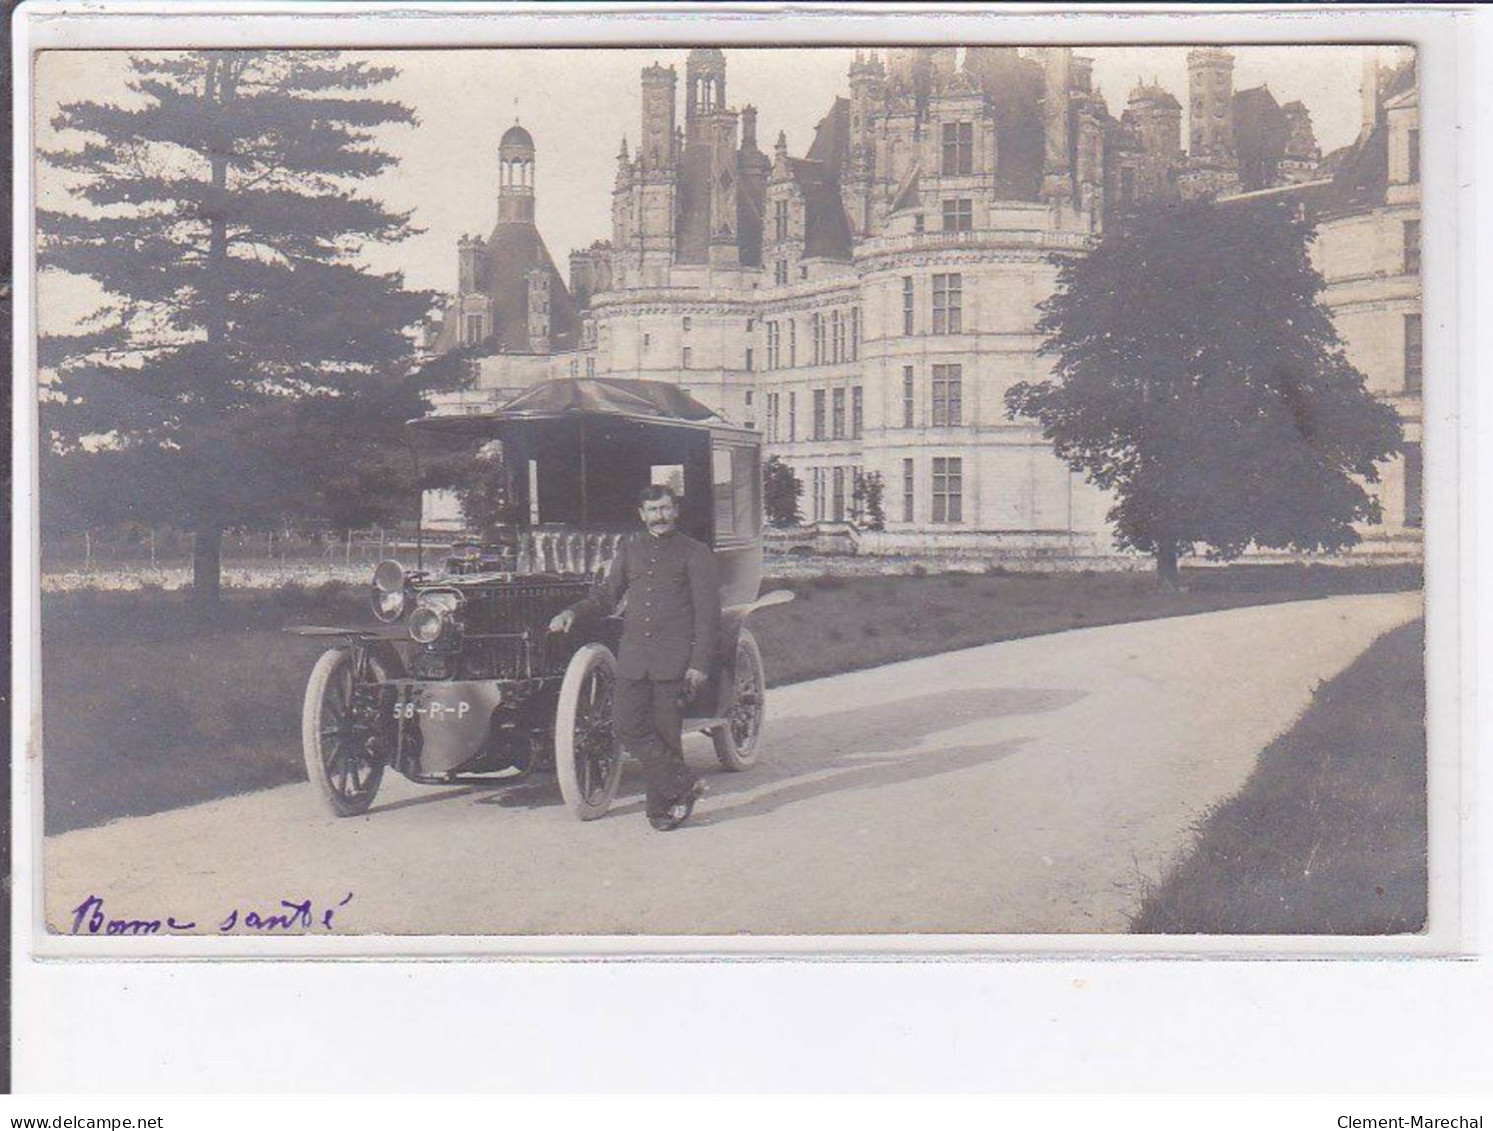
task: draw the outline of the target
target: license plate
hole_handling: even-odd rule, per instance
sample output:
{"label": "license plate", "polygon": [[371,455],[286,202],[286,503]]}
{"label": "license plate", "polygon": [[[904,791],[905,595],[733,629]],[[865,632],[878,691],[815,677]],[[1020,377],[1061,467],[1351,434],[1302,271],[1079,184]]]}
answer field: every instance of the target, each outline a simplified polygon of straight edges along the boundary
{"label": "license plate", "polygon": [[437,701],[419,702],[414,699],[407,699],[396,705],[396,717],[409,720],[418,719],[434,722],[452,720],[459,721],[465,719],[472,710],[472,704],[464,699],[446,703]]}

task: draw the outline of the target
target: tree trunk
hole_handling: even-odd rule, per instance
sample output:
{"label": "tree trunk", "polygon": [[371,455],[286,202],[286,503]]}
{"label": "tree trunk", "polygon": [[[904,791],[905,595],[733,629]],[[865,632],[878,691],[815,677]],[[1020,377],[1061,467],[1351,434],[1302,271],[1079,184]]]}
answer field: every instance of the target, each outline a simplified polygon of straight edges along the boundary
{"label": "tree trunk", "polygon": [[198,604],[213,605],[219,602],[221,592],[221,565],[222,529],[216,526],[198,528],[194,536],[193,575],[193,598]]}
{"label": "tree trunk", "polygon": [[1178,547],[1174,541],[1158,541],[1156,548],[1157,578],[1159,587],[1164,590],[1174,591],[1180,588],[1180,578],[1178,560]]}

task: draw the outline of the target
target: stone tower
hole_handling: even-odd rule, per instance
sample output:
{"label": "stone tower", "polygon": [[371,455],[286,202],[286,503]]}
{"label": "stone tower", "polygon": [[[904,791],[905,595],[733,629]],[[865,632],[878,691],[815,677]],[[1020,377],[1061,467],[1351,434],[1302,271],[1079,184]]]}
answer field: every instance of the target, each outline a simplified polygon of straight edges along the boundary
{"label": "stone tower", "polygon": [[516,122],[502,136],[499,147],[499,196],[498,219],[500,224],[534,222],[534,193],[535,147],[531,134]]}
{"label": "stone tower", "polygon": [[642,98],[641,117],[643,134],[638,153],[639,159],[645,168],[662,169],[673,165],[675,157],[673,150],[676,121],[676,99],[677,75],[673,67],[665,67],[655,64],[643,69],[641,85]]}
{"label": "stone tower", "polygon": [[458,289],[460,294],[467,294],[479,290],[486,282],[485,276],[486,244],[482,237],[463,234],[458,240]]}
{"label": "stone tower", "polygon": [[1069,93],[1071,85],[1072,51],[1070,47],[1050,47],[1041,49],[1044,83],[1042,107],[1044,146],[1042,196],[1051,203],[1061,203],[1070,199],[1072,194],[1071,165],[1071,143],[1069,112]]}
{"label": "stone tower", "polygon": [[1221,48],[1205,47],[1190,50],[1187,57],[1189,77],[1190,109],[1189,151],[1191,157],[1226,158],[1234,153],[1232,98],[1232,75],[1234,60],[1231,53]]}
{"label": "stone tower", "polygon": [[525,283],[527,291],[527,328],[531,352],[538,354],[547,354],[551,352],[551,274],[547,265],[540,263],[530,268],[525,274]]}
{"label": "stone tower", "polygon": [[726,60],[721,49],[696,47],[689,52],[686,64],[686,143],[693,142],[708,125],[716,112],[724,110],[726,105]]}
{"label": "stone tower", "polygon": [[1181,156],[1181,106],[1173,96],[1154,81],[1148,85],[1138,80],[1128,97],[1127,112],[1131,116],[1145,152],[1174,161]]}
{"label": "stone tower", "polygon": [[876,168],[877,108],[884,96],[884,69],[874,50],[867,59],[858,50],[849,70],[850,98],[850,143],[846,167],[841,178],[842,201],[856,237],[864,238],[879,231],[880,221],[875,204],[877,198],[876,179],[880,170]]}
{"label": "stone tower", "polygon": [[[614,232],[614,246],[619,253],[635,252],[633,264],[639,271],[665,272],[675,258],[676,242],[678,146],[676,140],[676,100],[677,74],[673,67],[653,65],[642,70],[643,135],[626,203],[630,215],[627,233]],[[619,170],[619,185],[624,176]]]}

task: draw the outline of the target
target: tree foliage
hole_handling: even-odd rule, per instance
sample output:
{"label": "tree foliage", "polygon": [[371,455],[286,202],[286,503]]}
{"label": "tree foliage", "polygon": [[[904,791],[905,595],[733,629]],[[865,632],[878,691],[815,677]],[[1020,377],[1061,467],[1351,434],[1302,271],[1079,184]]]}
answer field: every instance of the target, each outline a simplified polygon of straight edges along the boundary
{"label": "tree foliage", "polygon": [[857,477],[853,491],[853,499],[858,523],[862,522],[869,531],[882,531],[885,527],[884,492],[884,482],[880,472],[871,472]]}
{"label": "tree foliage", "polygon": [[1308,260],[1313,225],[1288,203],[1196,203],[1150,209],[1124,228],[1109,231],[1091,255],[1060,261],[1057,292],[1042,305],[1043,355],[1053,358],[1054,380],[1014,385],[1006,394],[1007,415],[1036,420],[1059,457],[1117,499],[1109,515],[1119,545],[1156,555],[1162,578],[1176,580],[1176,557],[1200,542],[1214,558],[1234,558],[1250,545],[1310,552],[1343,550],[1360,540],[1354,524],[1380,521],[1379,505],[1363,484],[1378,481],[1377,464],[1399,452],[1403,436],[1395,409],[1367,392],[1364,376],[1349,361],[1321,295],[1326,283]]}
{"label": "tree foliage", "polygon": [[359,259],[365,245],[401,240],[413,233],[408,217],[358,190],[395,163],[373,140],[381,127],[415,124],[410,109],[369,93],[396,74],[328,51],[212,51],[132,58],[129,105],[85,100],[62,105],[52,124],[71,143],[41,154],[70,188],[73,209],[38,211],[41,268],[90,278],[109,298],[86,326],[42,340],[40,361],[48,376],[42,408],[45,501],[99,522],[125,517],[180,525],[196,533],[199,594],[216,597],[220,532],[232,526],[301,519],[350,526],[386,517],[409,462],[396,448],[404,421],[423,412],[422,388],[410,377],[411,329],[429,313],[434,296],[405,289],[401,275],[373,273]]}
{"label": "tree foliage", "polygon": [[770,456],[763,465],[764,496],[764,507],[769,524],[776,527],[790,527],[800,524],[802,520],[799,504],[803,491],[803,486],[786,463],[776,456]]}

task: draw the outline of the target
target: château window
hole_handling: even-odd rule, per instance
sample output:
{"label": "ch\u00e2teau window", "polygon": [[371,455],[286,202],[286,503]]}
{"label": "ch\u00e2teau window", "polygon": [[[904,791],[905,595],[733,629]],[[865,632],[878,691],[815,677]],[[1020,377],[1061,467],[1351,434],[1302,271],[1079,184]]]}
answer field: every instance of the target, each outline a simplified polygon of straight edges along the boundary
{"label": "ch\u00e2teau window", "polygon": [[846,411],[845,388],[834,388],[832,392],[832,439],[845,439]]}
{"label": "ch\u00e2teau window", "polygon": [[822,316],[815,312],[811,317],[811,334],[812,364],[817,365],[821,363],[822,359],[823,334],[822,323]]}
{"label": "ch\u00e2teau window", "polygon": [[1421,225],[1419,220],[1403,221],[1404,273],[1408,275],[1419,274],[1421,269]]}
{"label": "ch\u00e2teau window", "polygon": [[788,397],[788,418],[789,422],[788,433],[788,441],[796,441],[796,392],[789,392]]}
{"label": "ch\u00e2teau window", "polygon": [[585,362],[586,374],[587,378],[594,378],[596,375],[596,359],[594,355],[586,356]]}
{"label": "ch\u00e2teau window", "polygon": [[651,333],[644,333],[643,338],[643,348],[645,352],[651,344]]}
{"label": "ch\u00e2teau window", "polygon": [[778,241],[782,241],[788,238],[789,225],[788,220],[788,211],[789,205],[787,200],[779,200],[774,203],[774,238]]}
{"label": "ch\u00e2teau window", "polygon": [[1419,129],[1409,129],[1408,134],[1408,183],[1418,183],[1420,179],[1420,152]]}
{"label": "ch\u00e2teau window", "polygon": [[831,312],[831,347],[829,360],[836,363],[842,360],[843,352],[843,322],[840,311],[837,309]]}
{"label": "ch\u00e2teau window", "polygon": [[942,204],[943,231],[948,232],[972,231],[972,200],[965,198],[944,200]]}
{"label": "ch\u00e2teau window", "polygon": [[864,423],[864,405],[863,390],[861,386],[854,386],[851,390],[851,438],[856,439],[862,438]]}
{"label": "ch\u00e2teau window", "polygon": [[787,261],[783,259],[778,259],[775,265],[774,274],[774,281],[776,285],[786,285],[788,281],[788,266]]}
{"label": "ch\u00e2teau window", "polygon": [[1422,448],[1419,442],[1406,442],[1403,449],[1404,461],[1404,526],[1418,529],[1423,523],[1423,481]]}
{"label": "ch\u00e2teau window", "polygon": [[682,354],[682,368],[687,369],[691,368],[692,362],[692,351],[690,347],[683,347]]}
{"label": "ch\u00e2teau window", "polygon": [[834,522],[843,522],[845,518],[845,471],[843,467],[835,466],[833,470],[832,481],[833,485],[832,506],[832,517]]}
{"label": "ch\u00e2teau window", "polygon": [[479,314],[469,314],[465,316],[465,328],[464,339],[466,344],[474,344],[480,342],[483,336],[483,316]]}
{"label": "ch\u00e2teau window", "polygon": [[1422,390],[1423,371],[1422,316],[1418,314],[1404,315],[1404,392],[1418,393]]}
{"label": "ch\u00e2teau window", "polygon": [[921,234],[925,232],[925,217],[923,213],[919,212],[914,215],[914,233]]}
{"label": "ch\u00e2teau window", "polygon": [[[745,351],[745,363],[744,367],[746,371],[751,372],[754,368],[754,351],[751,347],[747,347]],[[750,399],[750,392],[748,396]]]}
{"label": "ch\u00e2teau window", "polygon": [[744,392],[744,402],[747,407],[751,407],[754,402],[754,395],[753,390],[749,389]]}
{"label": "ch\u00e2teau window", "polygon": [[796,319],[790,319],[789,324],[789,368],[796,367]]}
{"label": "ch\u00e2teau window", "polygon": [[816,522],[823,521],[825,517],[826,505],[826,494],[825,469],[817,466],[813,471],[813,517]]}
{"label": "ch\u00e2teau window", "polygon": [[959,426],[962,422],[962,366],[958,364],[937,364],[933,366],[932,387],[932,426]]}
{"label": "ch\u00e2teau window", "polygon": [[689,331],[691,328],[691,316],[683,316],[682,321],[682,327],[684,331]]}
{"label": "ch\u00e2teau window", "polygon": [[903,335],[912,335],[914,331],[914,304],[915,300],[914,287],[914,281],[912,277],[902,277],[902,283],[903,307],[902,311],[903,317]]}
{"label": "ch\u00e2teau window", "polygon": [[942,159],[941,172],[945,175],[960,175],[973,173],[973,122],[959,122],[957,123],[943,123],[942,128]]}
{"label": "ch\u00e2teau window", "polygon": [[962,274],[947,274],[933,275],[933,320],[932,333],[937,334],[956,334],[962,332]]}
{"label": "ch\u00e2teau window", "polygon": [[908,428],[914,427],[915,411],[915,392],[914,371],[912,366],[904,366],[903,371],[903,427]]}
{"label": "ch\u00e2teau window", "polygon": [[903,460],[903,490],[902,521],[911,524],[914,520],[915,491],[914,468],[914,459],[908,458]]}
{"label": "ch\u00e2teau window", "polygon": [[859,307],[853,307],[850,313],[851,324],[850,347],[850,360],[858,360],[861,340],[861,312]]}
{"label": "ch\u00e2teau window", "polygon": [[962,459],[957,457],[948,458],[934,457],[933,465],[932,521],[936,523],[958,523],[962,521]]}
{"label": "ch\u00e2teau window", "polygon": [[813,432],[812,439],[817,440],[824,440],[826,435],[826,405],[825,390],[813,390]]}

